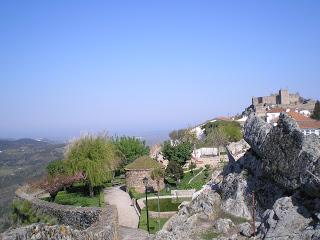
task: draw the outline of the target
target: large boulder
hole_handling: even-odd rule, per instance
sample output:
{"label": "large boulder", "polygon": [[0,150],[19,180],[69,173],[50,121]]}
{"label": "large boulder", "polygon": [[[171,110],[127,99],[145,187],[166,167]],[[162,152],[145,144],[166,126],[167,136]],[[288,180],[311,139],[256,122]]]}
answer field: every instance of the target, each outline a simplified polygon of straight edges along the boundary
{"label": "large boulder", "polygon": [[308,210],[302,205],[298,205],[293,201],[292,197],[284,197],[277,200],[274,205],[272,209],[267,209],[263,215],[263,222],[259,228],[259,237],[266,239],[291,239],[295,240],[306,239],[319,239],[313,237],[318,235],[320,230],[316,230],[313,225],[313,220]]}
{"label": "large boulder", "polygon": [[261,168],[263,175],[267,177],[289,192],[299,189],[303,189],[308,194],[312,196],[320,197],[320,139],[315,135],[304,136],[294,119],[283,112],[279,118],[278,125],[274,127],[253,115],[249,117],[245,125],[244,138],[250,145],[253,150],[260,158],[262,167]]}

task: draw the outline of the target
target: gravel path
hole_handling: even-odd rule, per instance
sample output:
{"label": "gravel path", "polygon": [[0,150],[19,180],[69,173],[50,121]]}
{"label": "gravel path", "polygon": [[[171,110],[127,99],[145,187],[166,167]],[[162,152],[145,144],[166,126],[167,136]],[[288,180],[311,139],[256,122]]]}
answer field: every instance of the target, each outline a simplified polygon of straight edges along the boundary
{"label": "gravel path", "polygon": [[132,205],[132,202],[130,197],[129,194],[123,191],[118,187],[112,187],[110,188],[105,188],[104,193],[105,203],[113,205],[116,205],[118,213],[119,223],[120,226],[123,226],[131,228],[138,228],[139,219],[138,215],[136,211]]}

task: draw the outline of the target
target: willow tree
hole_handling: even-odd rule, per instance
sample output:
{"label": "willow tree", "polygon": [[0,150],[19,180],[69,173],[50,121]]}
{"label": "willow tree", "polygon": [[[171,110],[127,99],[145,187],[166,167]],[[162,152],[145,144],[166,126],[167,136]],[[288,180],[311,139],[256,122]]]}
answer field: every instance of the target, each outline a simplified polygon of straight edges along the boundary
{"label": "willow tree", "polygon": [[157,185],[157,193],[158,203],[157,201],[158,207],[158,225],[160,231],[160,195],[159,197],[160,191],[160,181],[164,179],[165,173],[164,169],[160,167],[152,170],[151,175],[152,180],[156,181]]}
{"label": "willow tree", "polygon": [[87,186],[89,191],[89,195],[92,197],[94,194],[93,188],[101,185],[105,182],[112,179],[113,175],[113,171],[118,167],[120,163],[120,159],[117,150],[115,146],[109,139],[106,135],[85,135],[79,139],[72,141],[67,147],[65,155],[68,167],[72,173],[76,173],[80,172],[84,173],[86,186]]}

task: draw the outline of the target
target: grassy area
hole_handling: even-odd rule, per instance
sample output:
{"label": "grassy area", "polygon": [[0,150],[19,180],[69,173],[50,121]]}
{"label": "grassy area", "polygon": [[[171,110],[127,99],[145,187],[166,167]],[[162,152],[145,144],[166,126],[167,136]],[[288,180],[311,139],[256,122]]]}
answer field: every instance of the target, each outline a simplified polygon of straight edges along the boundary
{"label": "grassy area", "polygon": [[30,202],[26,201],[18,200],[14,200],[12,204],[12,217],[13,223],[17,224],[28,225],[34,223],[40,223],[38,222],[45,223],[52,225],[57,224],[57,219],[49,215],[36,213],[38,212],[32,208]]}
{"label": "grassy area", "polygon": [[87,207],[100,207],[100,192],[99,194],[95,194],[94,197],[90,197],[82,193],[75,192],[73,193],[69,193],[65,191],[60,191],[57,195],[55,199],[55,203],[56,203],[64,205],[69,205]]}
{"label": "grassy area", "polygon": [[[159,230],[158,223],[158,219],[156,218],[149,218],[149,223],[150,233],[153,234],[157,232],[162,229],[163,226],[168,219],[169,218],[160,218],[160,228]],[[143,209],[142,209],[140,218],[139,223],[139,228],[145,230],[147,230],[147,216],[145,208]]]}
{"label": "grassy area", "polygon": [[224,212],[222,211],[220,211],[219,216],[219,218],[222,218],[229,219],[236,225],[247,222],[248,220],[244,218],[235,216]]}
{"label": "grassy area", "polygon": [[201,239],[206,240],[211,240],[211,239],[219,237],[220,234],[213,231],[209,231],[201,234]]}
{"label": "grassy area", "polygon": [[[76,183],[71,187],[67,189],[67,191],[59,191],[55,199],[55,203],[65,205],[69,205],[87,207],[103,207],[104,205],[104,194],[101,188],[95,188],[94,195],[93,197],[89,197],[83,184],[84,183]],[[43,199],[48,201],[51,199],[49,198],[45,199]]]}
{"label": "grassy area", "polygon": [[[177,211],[178,209],[178,207],[181,203],[181,201],[174,201],[171,199],[160,199],[159,204],[160,202],[160,211],[162,212],[173,211]],[[151,211],[158,211],[158,200],[156,199],[150,199],[152,200],[148,200],[148,209]]]}
{"label": "grassy area", "polygon": [[[131,197],[132,198],[138,199],[143,198],[145,198],[145,193],[140,193],[134,190],[134,188],[130,188],[129,190],[129,194]],[[161,190],[159,195],[162,196],[172,195],[170,191],[166,191],[166,189],[162,189],[164,190]],[[157,192],[152,192],[154,193],[148,193],[148,197],[155,196],[157,196]]]}
{"label": "grassy area", "polygon": [[191,183],[188,183],[191,179],[199,173],[202,169],[201,169],[194,171],[194,174],[188,173],[186,173],[184,177],[179,184],[178,183],[177,189],[193,189],[200,190],[204,184],[205,184],[210,180],[211,176],[213,170],[209,169],[206,173],[206,170],[202,171],[203,172],[196,177],[195,177]]}
{"label": "grassy area", "polygon": [[[177,185],[178,186],[170,186],[170,190],[168,191],[164,189],[160,191],[160,196],[172,195],[171,194],[171,190],[178,189],[178,190],[193,189],[200,190],[204,184],[208,182],[210,180],[211,176],[212,170],[207,171],[209,172],[208,173],[207,177],[203,171],[199,176],[198,176],[189,184],[188,182],[202,170],[202,168],[196,170],[194,170],[193,173],[189,172],[186,172],[183,177]],[[145,197],[145,193],[139,193],[134,190],[134,188],[129,188],[129,193],[132,198],[138,199],[143,198]],[[154,196],[158,196],[156,192],[152,193],[148,193],[148,197]]]}

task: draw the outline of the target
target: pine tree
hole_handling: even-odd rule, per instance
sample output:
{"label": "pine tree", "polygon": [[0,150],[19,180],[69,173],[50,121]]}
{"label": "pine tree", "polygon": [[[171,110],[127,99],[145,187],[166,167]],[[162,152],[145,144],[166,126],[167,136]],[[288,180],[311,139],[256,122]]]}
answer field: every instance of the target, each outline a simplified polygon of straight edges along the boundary
{"label": "pine tree", "polygon": [[316,120],[320,120],[320,103],[318,100],[315,105],[313,113],[311,117],[312,118]]}

